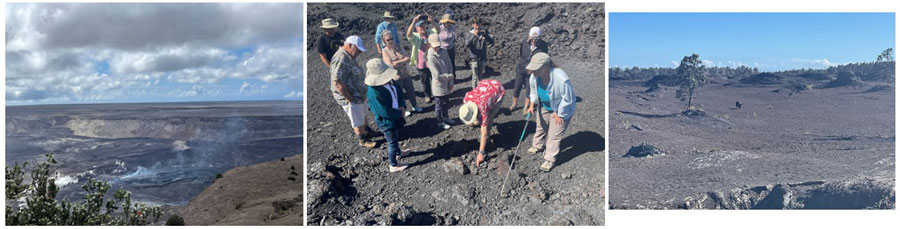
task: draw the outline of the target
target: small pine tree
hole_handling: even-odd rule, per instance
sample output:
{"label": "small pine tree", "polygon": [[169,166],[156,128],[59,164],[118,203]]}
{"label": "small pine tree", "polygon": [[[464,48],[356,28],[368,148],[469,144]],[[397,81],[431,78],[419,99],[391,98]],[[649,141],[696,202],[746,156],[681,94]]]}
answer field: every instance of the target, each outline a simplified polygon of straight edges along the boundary
{"label": "small pine tree", "polygon": [[677,75],[676,79],[677,83],[680,87],[676,92],[676,97],[681,99],[683,101],[687,100],[687,108],[688,110],[692,109],[692,105],[696,89],[708,82],[707,74],[698,54],[693,54],[690,56],[685,56],[677,69]]}
{"label": "small pine tree", "polygon": [[877,57],[876,62],[887,62],[894,61],[893,50],[893,48],[889,48],[885,50],[878,56]]}

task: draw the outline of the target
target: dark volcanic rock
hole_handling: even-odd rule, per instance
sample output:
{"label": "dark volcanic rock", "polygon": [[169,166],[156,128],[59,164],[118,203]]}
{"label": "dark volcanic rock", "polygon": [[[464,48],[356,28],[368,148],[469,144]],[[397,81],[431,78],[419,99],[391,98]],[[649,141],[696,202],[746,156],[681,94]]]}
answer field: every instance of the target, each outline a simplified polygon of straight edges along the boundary
{"label": "dark volcanic rock", "polygon": [[861,80],[852,72],[841,72],[837,78],[825,84],[823,87],[826,88],[847,87],[858,86],[862,85]]}
{"label": "dark volcanic rock", "polygon": [[745,84],[760,85],[773,84],[777,84],[782,83],[783,77],[772,73],[761,73],[740,79],[740,82]]}
{"label": "dark volcanic rock", "polygon": [[646,157],[650,156],[663,154],[662,150],[661,152],[657,147],[645,143],[639,144],[641,145],[631,147],[628,151],[623,157]]}

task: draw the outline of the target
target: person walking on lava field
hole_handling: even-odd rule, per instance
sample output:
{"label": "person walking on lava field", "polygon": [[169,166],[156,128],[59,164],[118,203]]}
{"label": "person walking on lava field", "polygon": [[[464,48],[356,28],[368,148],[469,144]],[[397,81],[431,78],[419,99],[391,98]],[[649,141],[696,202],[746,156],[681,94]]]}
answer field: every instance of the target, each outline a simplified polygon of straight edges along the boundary
{"label": "person walking on lava field", "polygon": [[338,31],[339,24],[332,19],[328,18],[321,21],[322,25],[320,26],[325,32],[318,38],[317,43],[317,51],[323,64],[327,67],[331,67],[331,60],[338,49],[340,49],[343,45],[345,37]]}
{"label": "person walking on lava field", "polygon": [[[547,43],[541,39],[540,40],[541,31],[539,27],[533,27],[529,30],[528,38],[521,43],[518,62],[516,70],[516,74],[513,86],[514,87],[512,103],[509,109],[510,111],[516,108],[521,89],[525,88],[525,93],[526,95],[530,93],[530,89],[528,82],[530,76],[524,67],[529,63],[531,58],[534,54],[542,52],[549,54],[549,48]],[[525,107],[531,102],[527,95],[525,98]],[[527,113],[527,110],[523,109],[523,113]]]}
{"label": "person walking on lava field", "polygon": [[397,70],[385,65],[383,59],[373,58],[366,63],[367,69],[365,84],[368,85],[367,96],[368,105],[374,115],[375,121],[378,127],[382,132],[387,142],[389,168],[389,172],[396,172],[403,171],[409,165],[398,163],[398,157],[403,157],[399,144],[399,131],[405,123],[404,117],[405,109],[405,104],[403,101],[404,92],[402,88],[395,84],[395,79],[399,77]]}
{"label": "person walking on lava field", "polygon": [[427,53],[427,65],[432,75],[431,82],[432,92],[435,98],[435,115],[438,122],[438,126],[444,129],[449,129],[451,125],[456,123],[448,117],[448,109],[450,108],[448,103],[449,97],[453,89],[453,80],[452,69],[449,58],[449,55],[445,49],[441,48],[439,38],[437,34],[431,34],[428,38],[429,45],[431,46]]}
{"label": "person walking on lava field", "polygon": [[[536,131],[532,141],[534,145],[527,151],[533,155],[544,149],[544,162],[539,166],[542,171],[550,171],[555,163],[556,157],[559,152],[560,141],[576,110],[575,100],[576,96],[567,74],[561,69],[556,67],[547,53],[536,53],[525,68],[532,74],[529,80],[530,88],[530,99],[532,103],[528,105],[527,111],[536,117]],[[535,105],[540,106],[535,111]]]}
{"label": "person walking on lava field", "polygon": [[474,89],[466,93],[462,105],[459,110],[459,117],[466,125],[473,126],[481,124],[481,132],[479,148],[476,160],[476,167],[480,167],[481,163],[484,159],[485,148],[488,141],[488,136],[491,131],[491,127],[493,123],[493,119],[500,109],[505,90],[500,82],[494,79],[487,79],[480,81]]}
{"label": "person walking on lava field", "polygon": [[[396,24],[393,21],[395,17],[389,11],[385,11],[383,17],[384,21],[377,26],[375,36],[376,48],[379,54],[381,54],[383,49],[386,45],[383,39],[382,35],[385,31],[391,33],[392,37],[397,37],[398,33],[398,29]],[[393,42],[396,47],[400,46],[399,40],[394,40]]]}
{"label": "person walking on lava field", "polygon": [[[424,15],[417,15],[412,21],[406,32],[406,38],[409,42],[411,47],[410,58],[410,64],[417,68],[420,81],[424,89],[425,98],[424,102],[427,103],[431,102],[433,96],[430,85],[431,81],[431,74],[426,65],[426,56],[428,49],[430,49],[427,39],[430,34],[435,34],[437,31],[426,29],[428,23],[424,20],[419,20]],[[426,15],[428,21],[432,21],[431,17]],[[416,32],[412,32],[414,28]]]}
{"label": "person walking on lava field", "polygon": [[349,118],[352,127],[355,134],[358,138],[359,145],[369,148],[374,148],[377,144],[370,140],[371,136],[368,127],[367,107],[364,96],[366,88],[362,83],[364,79],[363,71],[360,68],[355,60],[358,55],[366,51],[362,39],[355,35],[347,38],[343,45],[335,54],[331,61],[331,88],[332,94],[337,103],[341,106]]}
{"label": "person walking on lava field", "polygon": [[479,19],[476,17],[472,19],[472,25],[473,29],[467,33],[466,40],[466,46],[469,50],[470,66],[472,69],[472,76],[471,80],[472,88],[475,88],[476,85],[483,76],[485,69],[485,65],[487,58],[486,56],[487,52],[487,46],[494,43],[492,36],[485,30],[481,29]]}

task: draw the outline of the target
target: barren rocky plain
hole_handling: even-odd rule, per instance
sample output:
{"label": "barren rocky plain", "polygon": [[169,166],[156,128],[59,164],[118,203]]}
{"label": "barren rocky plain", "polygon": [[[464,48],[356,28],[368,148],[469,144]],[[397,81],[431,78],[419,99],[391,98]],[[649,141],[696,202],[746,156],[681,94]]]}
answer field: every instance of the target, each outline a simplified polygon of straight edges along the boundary
{"label": "barren rocky plain", "polygon": [[799,79],[775,77],[776,81],[761,84],[747,84],[748,80],[729,79],[716,76],[710,84],[700,88],[696,100],[704,111],[699,114],[684,114],[686,103],[674,98],[676,87],[662,87],[652,92],[642,85],[647,80],[610,80],[610,208],[615,209],[893,209],[895,205],[895,107],[893,83],[854,81],[846,86],[830,85],[841,80],[825,79],[817,80],[801,79],[810,83],[800,90],[786,82]]}
{"label": "barren rocky plain", "polygon": [[[301,178],[303,134],[302,103],[297,101],[249,101],[245,102],[200,102],[176,103],[42,105],[6,107],[6,163],[33,162],[52,152],[58,162],[53,168],[56,172],[56,184],[61,187],[59,197],[79,202],[84,194],[80,187],[83,183],[92,178],[109,182],[114,190],[121,188],[131,191],[134,201],[162,207],[165,213],[156,224],[161,224],[172,214],[182,215],[187,224],[302,224],[302,187]],[[291,176],[292,165],[296,174]],[[275,196],[267,192],[279,192]]]}
{"label": "barren rocky plain", "polygon": [[[605,203],[605,148],[604,17],[604,4],[331,4],[311,3],[308,8],[308,102],[308,225],[604,225]],[[479,129],[457,124],[448,130],[438,129],[433,116],[433,103],[424,103],[421,84],[415,82],[418,102],[426,111],[406,118],[407,125],[401,130],[401,147],[413,153],[400,161],[412,165],[401,173],[388,173],[386,148],[383,136],[376,137],[377,149],[366,149],[357,145],[347,118],[331,96],[329,70],[319,61],[314,41],[323,32],[318,27],[322,19],[332,17],[341,24],[340,30],[345,36],[360,35],[370,50],[357,58],[360,64],[375,56],[373,35],[385,9],[398,16],[396,21],[403,30],[417,13],[430,13],[437,21],[447,8],[453,10],[457,21],[464,22],[474,15],[486,20],[486,26],[496,40],[488,54],[488,76],[504,83],[508,92],[502,107],[509,107],[517,46],[532,25],[541,25],[555,62],[568,73],[578,97],[578,110],[564,137],[556,167],[550,172],[539,172],[540,156],[525,153],[535,129],[533,121],[528,124],[528,129],[506,187],[508,197],[501,198],[500,189],[515,147],[526,123],[520,106],[512,111],[503,108],[498,116],[488,149],[487,167],[474,168],[474,157],[477,150]],[[463,96],[470,88],[471,73],[464,65],[467,53],[460,44],[457,51],[456,81],[450,102],[450,117],[455,117]],[[459,34],[471,28],[465,23],[458,30]],[[408,43],[403,40],[402,45],[408,49]]]}

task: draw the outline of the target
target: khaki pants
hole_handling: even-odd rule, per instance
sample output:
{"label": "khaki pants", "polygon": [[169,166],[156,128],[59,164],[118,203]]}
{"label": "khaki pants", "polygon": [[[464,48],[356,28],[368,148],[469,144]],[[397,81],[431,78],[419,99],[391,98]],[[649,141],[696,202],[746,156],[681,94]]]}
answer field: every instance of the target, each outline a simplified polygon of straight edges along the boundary
{"label": "khaki pants", "polygon": [[536,124],[536,131],[532,141],[534,148],[540,149],[544,149],[544,159],[547,161],[555,162],[556,157],[560,149],[560,142],[569,123],[569,121],[564,120],[563,124],[561,125],[556,124],[553,118],[553,113],[547,110],[538,103],[539,111],[540,115],[532,114],[535,115]]}
{"label": "khaki pants", "polygon": [[484,60],[481,60],[477,61],[470,61],[470,66],[472,70],[472,75],[471,79],[472,89],[474,89],[482,78],[485,70],[485,62]]}

